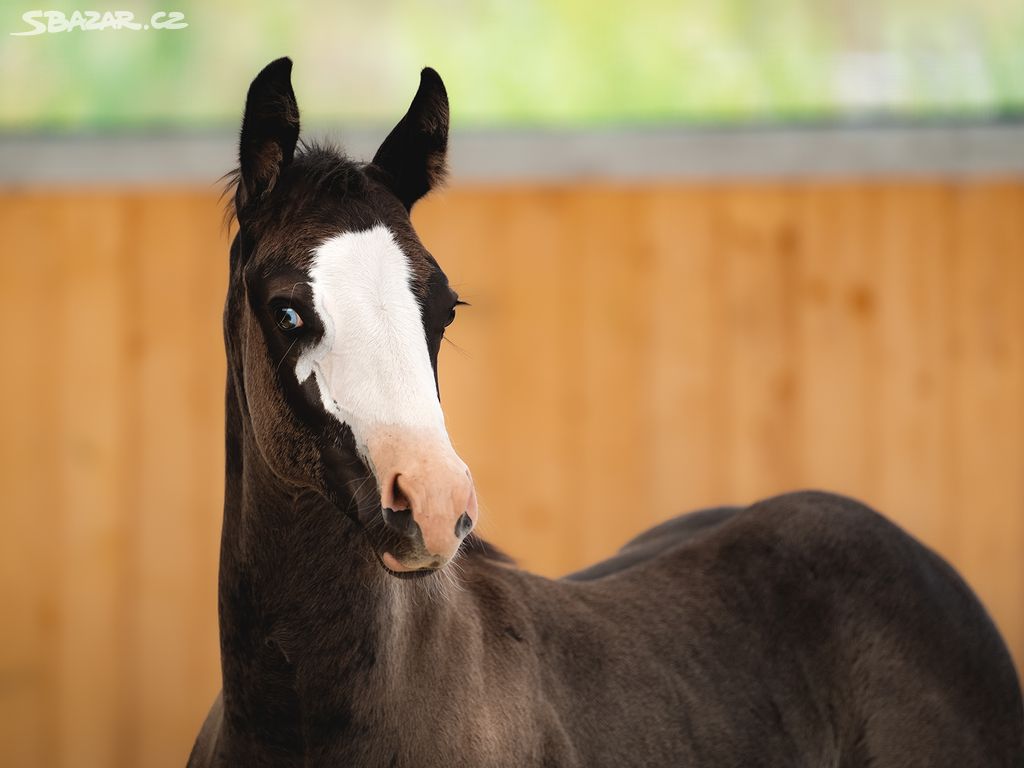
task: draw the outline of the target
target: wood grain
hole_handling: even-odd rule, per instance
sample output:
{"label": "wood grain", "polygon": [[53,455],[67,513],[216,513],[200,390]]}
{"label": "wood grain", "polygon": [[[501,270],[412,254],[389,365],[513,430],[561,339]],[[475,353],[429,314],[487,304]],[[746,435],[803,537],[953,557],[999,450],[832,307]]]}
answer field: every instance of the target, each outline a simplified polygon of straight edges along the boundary
{"label": "wood grain", "polygon": [[[1021,664],[1024,656],[1024,184],[1014,180],[851,182],[456,187],[422,204],[413,215],[422,237],[471,306],[463,309],[441,354],[443,403],[454,443],[473,470],[483,504],[483,532],[533,570],[557,576],[613,552],[626,538],[679,511],[721,503],[740,503],[801,486],[851,493],[876,506],[953,562],[983,598]],[[7,322],[2,343],[0,466],[5,536],[0,537],[0,746],[6,764],[28,767],[180,766],[219,683],[215,590],[222,481],[223,359],[220,322],[228,246],[215,193],[203,189],[93,190],[0,191],[1,306]]]}

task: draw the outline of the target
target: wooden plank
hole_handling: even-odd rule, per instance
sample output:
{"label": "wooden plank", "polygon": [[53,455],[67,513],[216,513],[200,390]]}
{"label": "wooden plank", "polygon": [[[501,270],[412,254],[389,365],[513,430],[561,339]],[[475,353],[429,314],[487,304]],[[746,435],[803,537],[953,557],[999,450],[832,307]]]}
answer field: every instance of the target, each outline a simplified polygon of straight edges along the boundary
{"label": "wooden plank", "polygon": [[719,394],[726,388],[722,351],[726,330],[720,297],[724,289],[722,260],[714,245],[714,197],[721,192],[712,188],[667,188],[654,190],[648,196],[636,222],[652,252],[652,276],[649,297],[640,308],[649,314],[649,382],[637,408],[647,410],[646,421],[650,428],[646,439],[651,445],[647,481],[651,495],[651,510],[657,517],[668,518],[683,511],[720,504],[729,497],[726,446],[727,400]]}
{"label": "wooden plank", "polygon": [[[479,364],[486,376],[478,391],[492,394],[479,404],[477,415],[492,423],[493,444],[481,447],[492,455],[490,473],[486,481],[496,494],[483,487],[484,510],[496,517],[502,527],[494,531],[532,567],[554,572],[583,544],[571,515],[558,513],[578,482],[568,459],[577,451],[571,442],[579,416],[578,399],[573,396],[573,351],[577,345],[579,318],[573,312],[577,261],[565,257],[574,249],[565,232],[563,192],[549,189],[541,194],[494,193],[490,205],[494,210],[476,225],[483,224],[480,254],[485,256],[489,287],[473,299],[474,306],[465,312],[465,324],[475,324],[482,315],[488,331],[473,338],[463,349]],[[503,216],[506,204],[514,205],[515,218]],[[500,498],[504,503],[491,510],[493,498]],[[493,338],[501,338],[505,342],[495,346]]]}
{"label": "wooden plank", "polygon": [[652,287],[652,270],[655,258],[649,243],[640,237],[638,216],[647,197],[632,189],[597,187],[574,194],[568,202],[567,221],[572,277],[569,290],[579,291],[579,333],[574,341],[580,348],[579,368],[574,372],[580,382],[579,396],[581,407],[579,452],[583,470],[558,512],[572,515],[580,542],[581,565],[613,554],[624,542],[660,517],[653,508],[648,472],[651,448],[646,407],[651,315],[644,310]]}
{"label": "wooden plank", "polygon": [[723,292],[719,298],[728,335],[723,341],[728,384],[724,394],[728,399],[726,432],[730,444],[723,458],[730,470],[729,502],[748,503],[760,497],[791,489],[797,480],[797,456],[794,438],[795,404],[800,382],[796,380],[797,313],[791,298],[797,282],[799,234],[795,229],[795,202],[791,190],[766,185],[735,188],[717,199],[713,247],[725,270]]}
{"label": "wooden plank", "polygon": [[942,186],[913,183],[887,186],[874,192],[879,205],[876,245],[879,325],[873,364],[878,396],[873,413],[877,439],[873,470],[877,478],[879,499],[884,500],[886,512],[927,543],[942,550],[944,475],[941,447],[943,425],[941,407],[947,380],[943,366],[943,346],[947,316],[944,306],[950,232],[948,226],[952,209],[948,190]]}
{"label": "wooden plank", "polygon": [[799,485],[849,494],[872,504],[878,503],[873,444],[876,438],[871,417],[875,407],[871,348],[880,336],[878,321],[877,219],[876,190],[869,185],[848,183],[814,183],[799,189],[799,219],[798,280],[793,297],[799,317],[797,414],[794,423],[799,453]]}
{"label": "wooden plank", "polygon": [[57,459],[57,415],[53,406],[60,388],[52,342],[59,334],[59,316],[52,308],[54,291],[59,290],[61,245],[57,225],[61,206],[43,195],[0,194],[0,253],[4,253],[0,291],[5,317],[12,319],[11,331],[2,335],[0,350],[12,373],[0,377],[0,411],[4,427],[0,432],[0,482],[5,535],[0,540],[0,660],[0,739],[5,757],[13,765],[36,768],[57,765],[57,742],[54,737],[58,704],[56,666],[61,565],[56,539],[60,536],[59,487],[53,476]]}
{"label": "wooden plank", "polygon": [[59,526],[52,542],[59,559],[59,594],[56,605],[58,641],[53,661],[57,682],[57,706],[51,732],[56,741],[55,764],[66,766],[104,766],[116,763],[120,724],[121,671],[114,648],[119,645],[124,605],[121,588],[124,582],[124,465],[128,456],[123,426],[124,342],[129,320],[124,313],[122,269],[126,249],[123,210],[115,193],[93,195],[61,208],[53,232],[59,260],[57,289],[48,298],[58,319],[49,366],[63,380],[50,407],[55,408],[57,440],[53,479],[58,487]]}
{"label": "wooden plank", "polygon": [[220,233],[218,209],[212,197],[195,198],[187,193],[167,193],[137,201],[133,213],[139,254],[149,254],[137,264],[138,320],[141,338],[137,359],[138,413],[135,421],[136,465],[135,485],[136,537],[133,671],[139,724],[132,747],[136,761],[159,767],[183,764],[203,715],[218,688],[215,608],[217,537],[221,503],[223,418],[221,407],[213,404],[223,396],[224,365],[219,320],[226,271],[227,245]]}
{"label": "wooden plank", "polygon": [[1019,185],[971,185],[960,187],[955,225],[957,252],[951,277],[953,286],[951,319],[955,326],[950,353],[956,389],[952,412],[956,431],[948,448],[953,459],[947,466],[957,510],[951,533],[952,559],[984,601],[1015,652],[1018,669],[1024,668],[1024,559],[1021,555],[1024,538],[1024,318],[1024,192]]}

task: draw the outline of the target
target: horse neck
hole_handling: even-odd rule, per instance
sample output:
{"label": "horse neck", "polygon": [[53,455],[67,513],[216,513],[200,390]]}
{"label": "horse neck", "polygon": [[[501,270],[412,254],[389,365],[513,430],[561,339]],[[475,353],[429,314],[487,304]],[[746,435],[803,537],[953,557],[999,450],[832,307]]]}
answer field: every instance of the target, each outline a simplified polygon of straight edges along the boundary
{"label": "horse neck", "polygon": [[370,553],[356,524],[319,495],[287,487],[267,465],[247,428],[234,388],[229,384],[227,403],[227,457],[220,571],[219,605],[225,714],[231,739],[246,764],[257,765],[271,753],[278,765],[282,754],[299,754],[310,747],[311,729],[328,739],[315,723],[329,723],[332,729],[363,720],[359,710],[381,712],[373,698],[394,690],[399,651],[408,651],[401,663],[410,663],[409,653],[430,653],[429,643],[410,643],[410,638],[437,635],[455,619],[456,607],[436,594],[437,585],[402,582],[386,574]]}
{"label": "horse neck", "polygon": [[447,638],[463,635],[477,619],[472,599],[458,590],[446,592],[443,573],[415,581],[398,581],[380,567],[356,524],[319,495],[289,487],[269,469],[247,427],[239,396],[229,382],[227,400],[224,518],[221,540],[219,603],[224,712],[232,756],[239,765],[288,764],[281,756],[308,754],[344,735],[345,730],[364,732],[369,728],[399,728],[400,724],[383,722],[381,713],[394,712],[394,707],[380,706],[412,668],[454,682],[462,677],[453,658],[448,669],[436,650]]}

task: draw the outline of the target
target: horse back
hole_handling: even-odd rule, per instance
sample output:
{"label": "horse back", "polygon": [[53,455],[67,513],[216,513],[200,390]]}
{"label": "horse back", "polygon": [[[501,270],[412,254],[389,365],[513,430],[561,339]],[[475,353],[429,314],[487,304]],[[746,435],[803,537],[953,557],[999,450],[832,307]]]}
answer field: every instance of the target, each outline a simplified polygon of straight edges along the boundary
{"label": "horse back", "polygon": [[[1009,652],[979,599],[948,563],[905,531],[860,502],[833,494],[806,490],[768,499],[745,508],[721,507],[676,517],[636,537],[611,558],[565,578],[594,594],[616,596],[621,625],[634,627],[633,644],[644,634],[664,634],[678,648],[717,649],[716,653],[696,654],[708,663],[704,669],[691,656],[679,658],[679,672],[696,701],[711,702],[737,682],[745,690],[763,689],[769,698],[795,699],[790,693],[806,685],[795,704],[810,702],[823,713],[819,729],[844,765],[911,765],[921,761],[964,766],[1019,766],[1024,750],[1024,714],[1019,683]],[[801,753],[808,754],[809,740],[799,738]]]}
{"label": "horse back", "polygon": [[614,556],[563,577],[570,581],[590,581],[627,570],[633,566],[653,560],[674,547],[712,531],[731,519],[744,508],[723,506],[686,513],[670,519],[638,535],[621,548]]}

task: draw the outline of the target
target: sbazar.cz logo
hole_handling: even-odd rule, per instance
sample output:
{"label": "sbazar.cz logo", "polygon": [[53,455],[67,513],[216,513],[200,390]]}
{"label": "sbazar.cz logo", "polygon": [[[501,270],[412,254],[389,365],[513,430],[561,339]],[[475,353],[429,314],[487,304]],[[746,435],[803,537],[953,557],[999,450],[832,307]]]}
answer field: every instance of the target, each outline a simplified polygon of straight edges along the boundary
{"label": "sbazar.cz logo", "polygon": [[30,10],[22,14],[22,20],[31,28],[25,31],[9,33],[14,36],[24,36],[75,31],[96,31],[119,30],[144,31],[151,30],[180,30],[188,26],[184,19],[184,13],[177,11],[157,11],[144,21],[136,21],[134,13],[130,11],[74,11],[69,14],[59,11]]}

